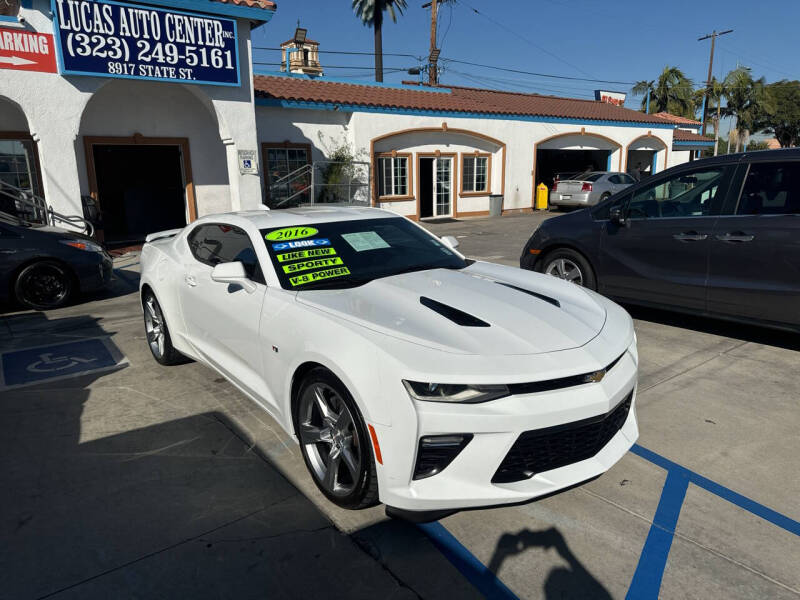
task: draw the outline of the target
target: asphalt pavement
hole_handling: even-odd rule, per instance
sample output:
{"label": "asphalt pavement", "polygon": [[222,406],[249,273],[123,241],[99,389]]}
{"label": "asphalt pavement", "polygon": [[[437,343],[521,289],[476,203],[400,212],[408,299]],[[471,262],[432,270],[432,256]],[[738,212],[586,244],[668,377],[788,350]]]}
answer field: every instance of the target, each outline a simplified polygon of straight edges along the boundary
{"label": "asphalt pavement", "polygon": [[[311,598],[658,598],[798,598],[800,594],[800,483],[798,426],[800,336],[632,307],[639,341],[640,375],[637,412],[641,433],[638,445],[605,475],[590,484],[534,503],[501,509],[461,512],[425,528],[386,519],[380,507],[356,512],[335,509],[316,491],[294,442],[263,412],[216,373],[196,363],[164,368],[153,361],[145,342],[137,298],[138,256],[132,253],[115,260],[115,283],[108,293],[57,311],[0,313],[3,387],[0,396],[0,597],[17,598]],[[516,266],[523,243],[547,213],[426,224],[434,233],[455,235],[467,256]]]}

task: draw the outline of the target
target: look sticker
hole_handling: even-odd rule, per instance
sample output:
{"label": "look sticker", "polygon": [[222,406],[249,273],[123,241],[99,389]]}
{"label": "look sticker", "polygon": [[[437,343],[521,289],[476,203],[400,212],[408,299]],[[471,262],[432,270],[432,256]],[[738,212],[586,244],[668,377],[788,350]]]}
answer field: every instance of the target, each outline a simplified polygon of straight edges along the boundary
{"label": "look sticker", "polygon": [[282,267],[285,273],[293,273],[324,267],[330,267],[343,264],[342,258],[337,257],[327,258],[315,259],[288,264]]}
{"label": "look sticker", "polygon": [[278,261],[282,263],[296,260],[323,257],[334,255],[337,253],[334,248],[315,248],[314,249],[297,251],[276,255]]}
{"label": "look sticker", "polygon": [[271,232],[266,235],[266,240],[273,241],[290,240],[310,237],[318,233],[318,229],[311,227],[303,227],[291,227],[279,229]]}
{"label": "look sticker", "polygon": [[292,241],[272,244],[273,250],[278,251],[290,250],[298,248],[329,246],[331,242],[326,238],[316,238],[316,239]]}
{"label": "look sticker", "polygon": [[338,267],[336,268],[310,273],[306,273],[298,276],[292,277],[289,280],[292,286],[296,286],[311,283],[317,281],[333,278],[350,274],[348,267]]}

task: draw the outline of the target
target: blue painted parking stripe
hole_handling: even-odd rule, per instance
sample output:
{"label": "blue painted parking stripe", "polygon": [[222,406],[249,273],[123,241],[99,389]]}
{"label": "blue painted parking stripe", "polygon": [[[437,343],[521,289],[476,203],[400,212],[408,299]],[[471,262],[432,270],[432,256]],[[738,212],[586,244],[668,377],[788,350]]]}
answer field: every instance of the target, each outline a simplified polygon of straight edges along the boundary
{"label": "blue painted parking stripe", "polygon": [[517,596],[493,573],[482,563],[465,547],[442,525],[438,522],[417,525],[424,532],[439,550],[480,593],[490,600],[518,600]]}
{"label": "blue painted parking stripe", "polygon": [[767,507],[680,465],[642,446],[635,444],[630,451],[670,472],[679,474],[690,482],[775,525],[796,535],[800,536],[800,522]]}
{"label": "blue painted parking stripe", "polygon": [[689,480],[681,473],[671,470],[667,474],[657,509],[649,532],[640,556],[639,561],[626,597],[627,600],[640,599],[658,599],[661,583],[680,513],[688,487]]}

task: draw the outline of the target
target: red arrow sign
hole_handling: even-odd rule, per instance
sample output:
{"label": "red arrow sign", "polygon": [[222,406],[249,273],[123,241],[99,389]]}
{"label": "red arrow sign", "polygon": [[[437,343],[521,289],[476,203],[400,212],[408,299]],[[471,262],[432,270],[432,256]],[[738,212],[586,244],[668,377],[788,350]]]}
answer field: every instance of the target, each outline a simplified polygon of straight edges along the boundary
{"label": "red arrow sign", "polygon": [[8,69],[56,73],[57,69],[53,39],[53,35],[8,28],[0,28],[0,69]]}

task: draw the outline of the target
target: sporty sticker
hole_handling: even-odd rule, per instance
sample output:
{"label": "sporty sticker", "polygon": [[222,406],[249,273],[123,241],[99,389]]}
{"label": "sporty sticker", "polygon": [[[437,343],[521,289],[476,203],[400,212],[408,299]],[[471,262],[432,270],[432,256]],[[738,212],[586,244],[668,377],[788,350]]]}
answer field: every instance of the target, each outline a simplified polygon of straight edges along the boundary
{"label": "sporty sticker", "polygon": [[337,257],[327,258],[315,259],[288,264],[282,266],[284,273],[294,273],[307,270],[325,267],[330,267],[343,264],[342,258]]}
{"label": "sporty sticker", "polygon": [[316,238],[316,239],[277,243],[272,244],[273,251],[281,251],[290,250],[298,248],[303,248],[323,246],[330,246],[330,241],[326,238]]}
{"label": "sporty sticker", "polygon": [[390,246],[379,234],[373,231],[343,234],[341,236],[352,248],[358,252],[384,248],[389,248]]}
{"label": "sporty sticker", "polygon": [[266,239],[270,241],[290,240],[310,237],[317,234],[318,230],[312,227],[298,226],[300,227],[291,227],[279,229],[271,232],[266,235]]}
{"label": "sporty sticker", "polygon": [[351,271],[346,267],[338,267],[311,273],[307,273],[290,278],[289,280],[292,286],[296,286],[341,276],[349,275]]}
{"label": "sporty sticker", "polygon": [[336,254],[335,248],[315,248],[315,249],[295,251],[276,255],[278,261],[282,263],[297,260],[331,256]]}

